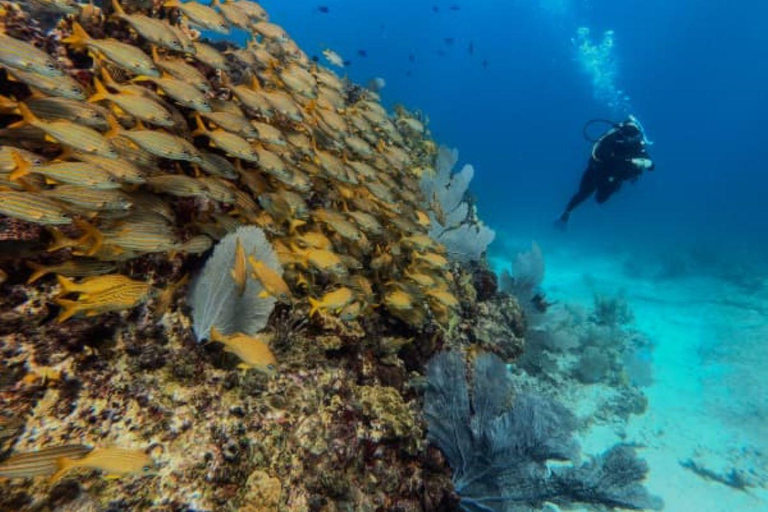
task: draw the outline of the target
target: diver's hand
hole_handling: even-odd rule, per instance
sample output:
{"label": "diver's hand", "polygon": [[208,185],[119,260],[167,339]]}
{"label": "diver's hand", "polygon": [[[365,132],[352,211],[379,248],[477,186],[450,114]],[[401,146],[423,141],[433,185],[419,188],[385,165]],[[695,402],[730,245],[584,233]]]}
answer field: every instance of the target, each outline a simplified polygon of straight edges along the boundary
{"label": "diver's hand", "polygon": [[647,158],[632,158],[631,163],[636,167],[642,170],[652,170],[654,166],[652,161]]}

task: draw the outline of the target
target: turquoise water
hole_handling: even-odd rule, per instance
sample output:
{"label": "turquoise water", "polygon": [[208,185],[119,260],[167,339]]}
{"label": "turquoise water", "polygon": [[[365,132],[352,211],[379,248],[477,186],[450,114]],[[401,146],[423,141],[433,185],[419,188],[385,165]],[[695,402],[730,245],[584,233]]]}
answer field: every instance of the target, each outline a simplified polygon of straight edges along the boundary
{"label": "turquoise water", "polygon": [[[768,511],[765,491],[768,405],[765,393],[768,326],[767,250],[768,216],[765,211],[767,149],[762,132],[768,109],[767,4],[754,1],[732,3],[692,0],[631,2],[558,0],[394,2],[322,2],[328,12],[320,12],[317,2],[263,2],[271,13],[311,55],[330,47],[350,62],[344,71],[357,83],[384,77],[383,102],[424,110],[437,141],[460,149],[459,165],[472,163],[477,171],[472,186],[481,218],[498,232],[490,253],[494,269],[507,268],[517,253],[537,239],[545,255],[548,270],[541,289],[560,306],[590,308],[595,294],[621,294],[634,316],[632,327],[652,341],[652,383],[644,389],[649,409],[622,424],[598,423],[581,433],[584,451],[598,453],[617,440],[640,444],[651,468],[647,487],[665,499],[667,511]],[[574,212],[568,232],[557,233],[550,226],[575,188],[591,149],[580,133],[585,122],[593,118],[620,119],[631,112],[641,120],[654,144],[649,150],[658,167],[600,206],[589,200]],[[682,467],[689,460],[721,476],[741,472],[754,484],[742,491]],[[584,387],[572,408],[585,414],[606,389],[596,385]]]}

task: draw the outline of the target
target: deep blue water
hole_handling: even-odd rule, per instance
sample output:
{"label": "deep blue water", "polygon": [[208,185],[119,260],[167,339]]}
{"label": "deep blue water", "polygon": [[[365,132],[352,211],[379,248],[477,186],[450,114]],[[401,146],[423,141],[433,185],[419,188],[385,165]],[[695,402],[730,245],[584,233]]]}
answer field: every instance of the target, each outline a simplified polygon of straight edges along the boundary
{"label": "deep blue water", "polygon": [[[481,217],[493,227],[531,238],[552,236],[550,225],[575,188],[591,147],[581,136],[582,123],[593,117],[619,117],[602,101],[595,98],[593,82],[577,60],[578,53],[572,41],[578,27],[588,27],[597,43],[605,30],[614,30],[615,87],[630,95],[631,112],[641,119],[655,145],[650,149],[658,170],[627,187],[602,208],[589,201],[574,213],[567,238],[572,241],[603,241],[640,247],[670,243],[706,242],[767,253],[768,138],[765,133],[768,114],[768,3],[751,0],[732,2],[709,0],[528,0],[420,1],[392,0],[385,2],[264,0],[273,20],[285,27],[307,52],[318,54],[328,46],[353,62],[345,71],[360,84],[377,75],[387,80],[382,99],[389,105],[400,103],[425,112],[438,141],[460,149],[460,161],[474,164],[477,172],[472,188],[478,198]],[[319,13],[317,5],[328,6],[328,14]]]}

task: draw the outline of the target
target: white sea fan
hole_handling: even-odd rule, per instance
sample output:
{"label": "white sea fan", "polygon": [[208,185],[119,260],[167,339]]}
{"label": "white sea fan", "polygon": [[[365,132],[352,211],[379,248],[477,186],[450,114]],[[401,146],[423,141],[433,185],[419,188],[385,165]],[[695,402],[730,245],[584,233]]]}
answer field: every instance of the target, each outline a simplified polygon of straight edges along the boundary
{"label": "white sea fan", "polygon": [[215,247],[213,253],[191,286],[188,298],[192,308],[193,329],[199,342],[210,337],[211,326],[223,334],[231,334],[237,332],[254,335],[265,327],[276,302],[272,296],[260,297],[259,295],[264,289],[260,281],[253,279],[249,271],[244,293],[240,295],[231,273],[234,266],[237,239],[239,238],[246,255],[251,255],[282,275],[282,270],[275,252],[261,229],[251,226],[243,226],[223,238]]}
{"label": "white sea fan", "polygon": [[432,238],[445,246],[451,259],[461,262],[478,261],[495,237],[495,232],[483,224],[477,216],[475,207],[466,200],[466,193],[474,176],[474,168],[470,165],[465,165],[459,172],[453,173],[453,169],[458,160],[458,150],[440,146],[436,160],[436,172],[432,175],[425,175],[420,184],[423,193],[430,202],[434,198],[438,201],[444,214],[443,223],[439,222],[434,212],[429,212],[431,225],[429,233]]}

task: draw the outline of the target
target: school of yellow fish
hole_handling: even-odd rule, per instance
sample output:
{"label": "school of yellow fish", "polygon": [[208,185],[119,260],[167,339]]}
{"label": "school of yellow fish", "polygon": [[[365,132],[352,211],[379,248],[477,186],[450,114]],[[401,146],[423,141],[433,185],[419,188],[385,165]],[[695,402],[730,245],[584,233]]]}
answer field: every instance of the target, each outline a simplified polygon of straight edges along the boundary
{"label": "school of yellow fish", "polygon": [[[350,322],[380,307],[417,329],[430,321],[447,329],[456,324],[459,301],[444,249],[428,236],[429,210],[440,219],[439,205],[419,191],[420,177],[432,171],[436,149],[421,118],[401,108],[390,116],[373,92],[357,87],[309,59],[283,28],[269,21],[265,9],[251,0],[215,0],[212,5],[171,0],[147,10],[113,0],[108,12],[68,0],[36,0],[64,17],[57,28],[63,35],[57,52],[48,53],[0,23],[0,113],[12,120],[0,132],[0,215],[43,227],[50,237],[38,255],[57,253],[55,266],[33,255],[26,260],[30,285],[55,277],[61,290],[53,301],[62,308],[57,321],[130,309],[157,297],[160,313],[169,308],[181,283],[171,283],[161,290],[153,283],[120,273],[127,261],[150,254],[203,255],[219,239],[243,224],[255,224],[267,233],[285,271],[282,277],[252,256],[238,253],[231,274],[239,287],[247,274],[262,282],[265,292],[291,307],[307,307],[309,316],[332,315]],[[60,474],[78,466],[99,468],[111,473],[144,471],[150,461],[136,454],[113,453],[73,446],[33,459],[7,460],[0,469],[0,475]],[[274,373],[277,363],[264,339],[212,332],[211,338],[241,358],[243,367]],[[226,34],[235,28],[251,35],[246,46],[206,44],[194,28]],[[0,283],[13,271],[0,259]],[[88,63],[84,69],[72,69],[72,62]],[[18,4],[3,4],[3,9],[18,9]]]}

